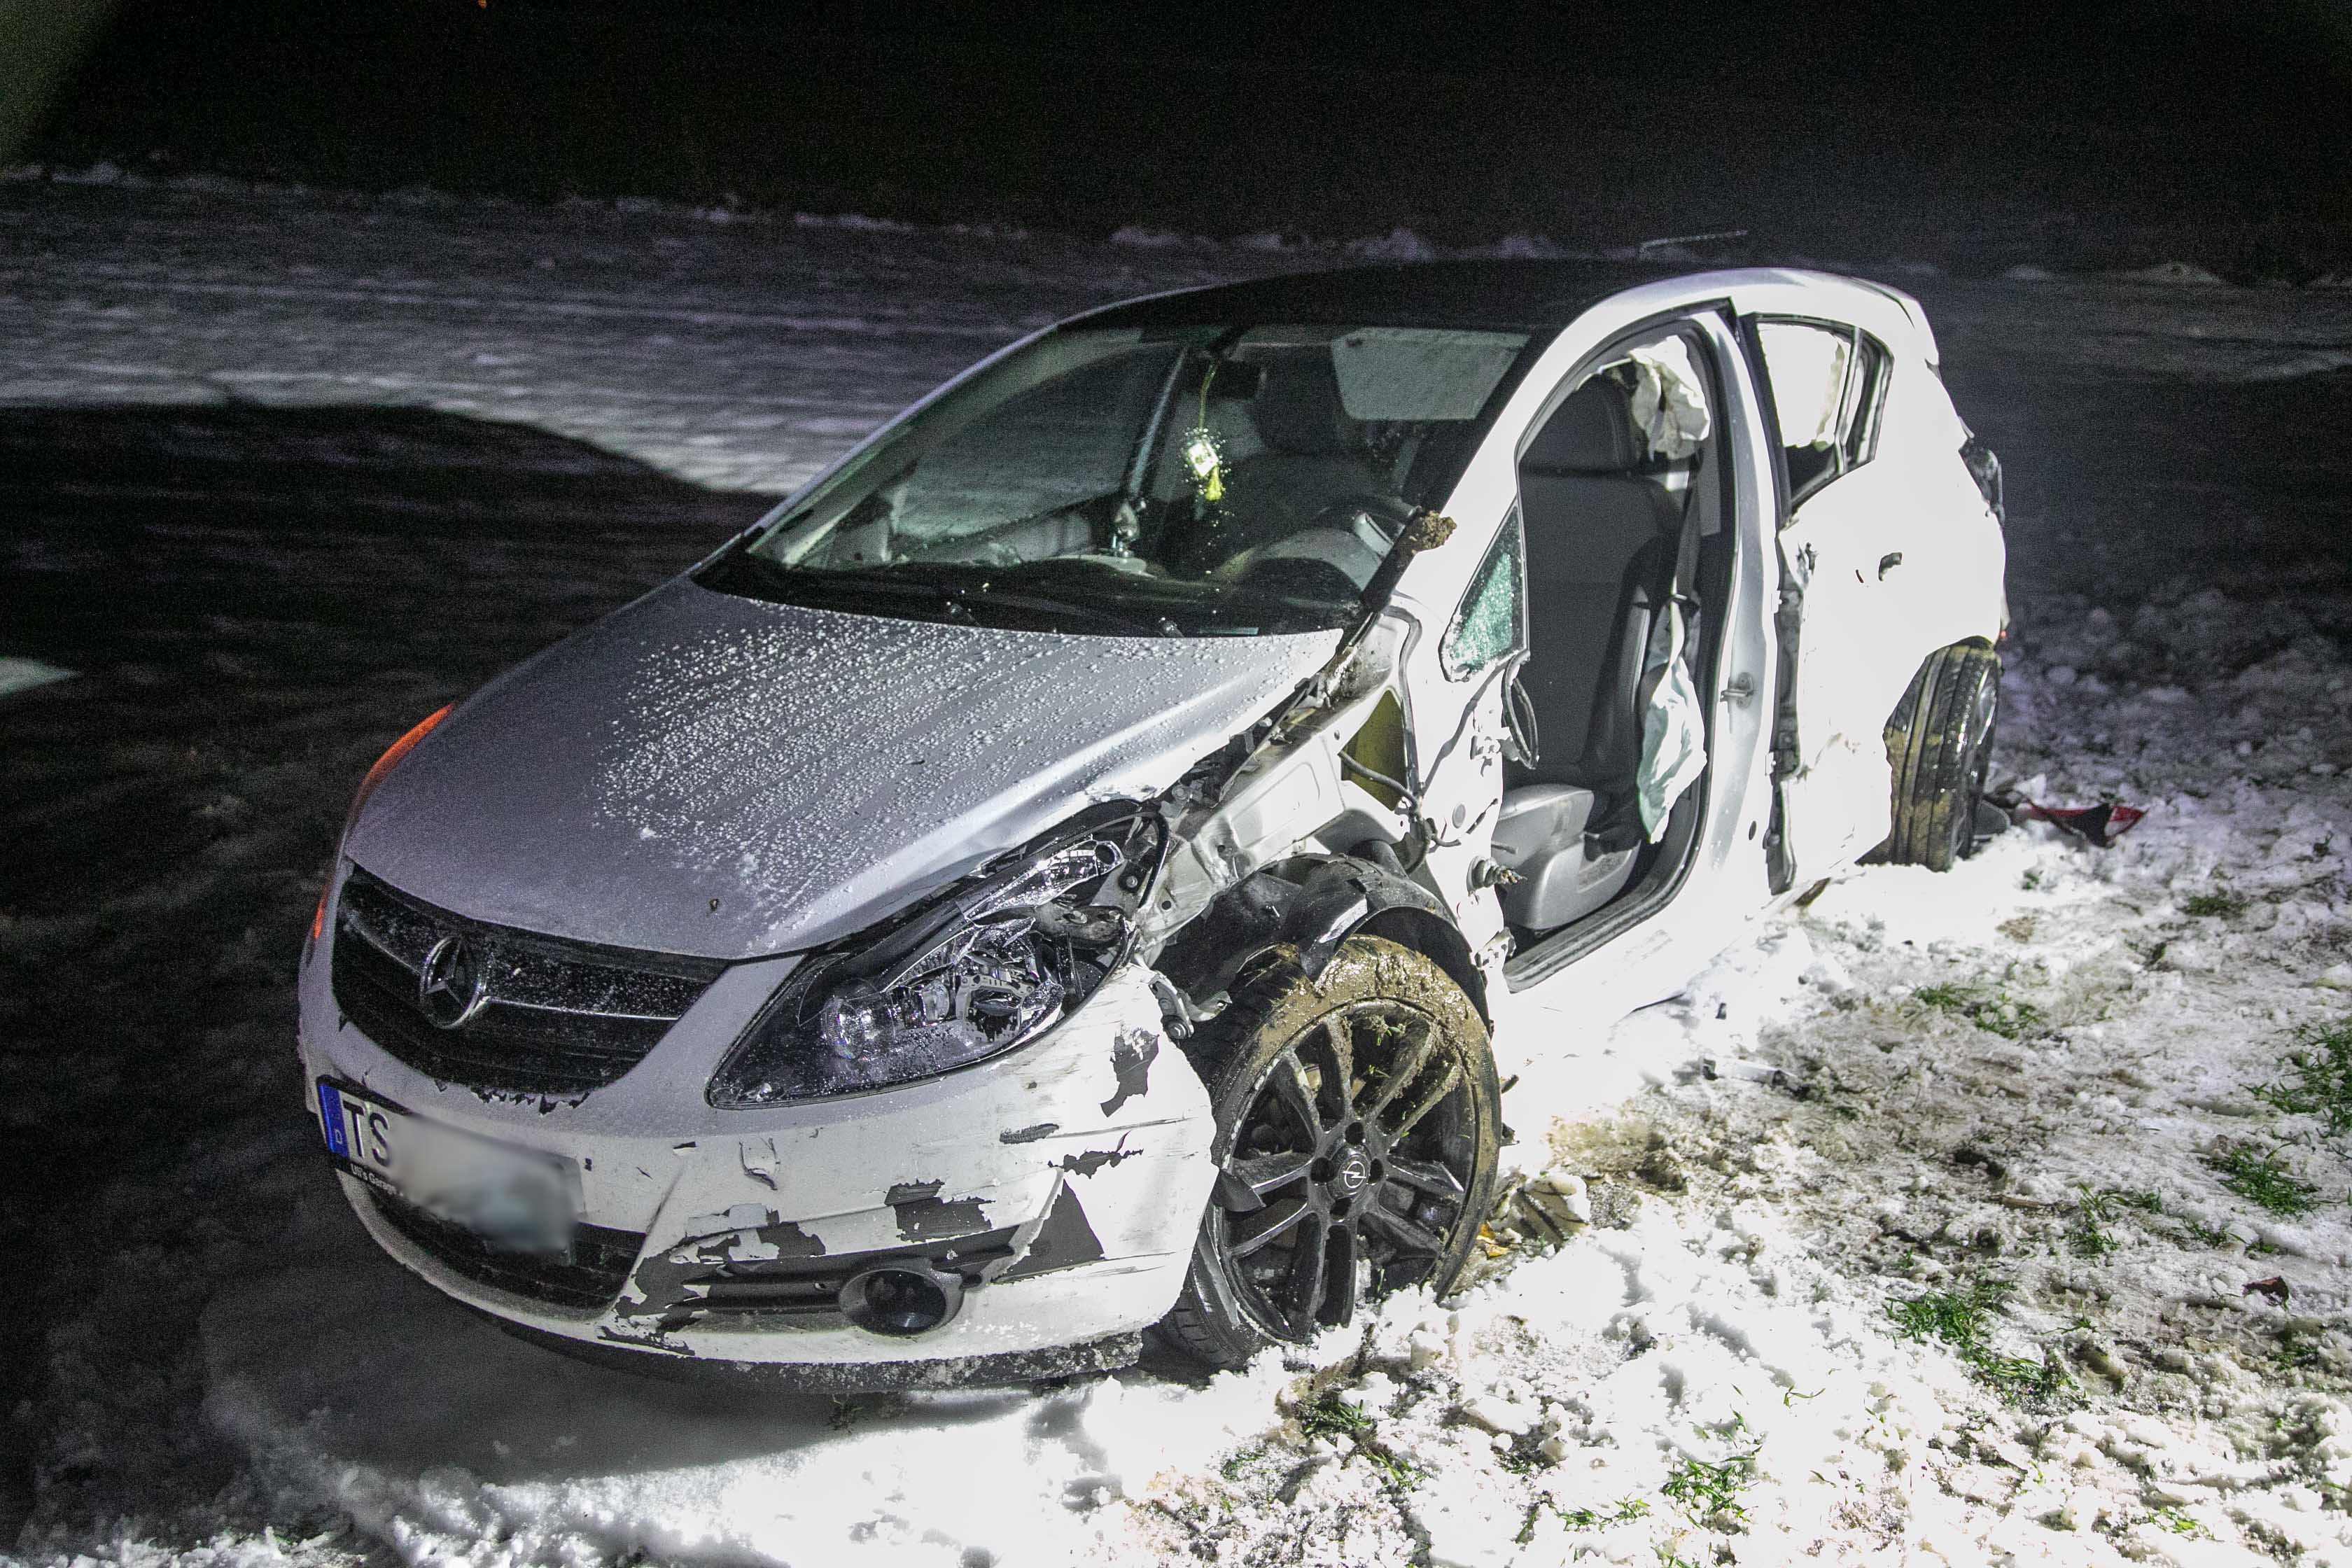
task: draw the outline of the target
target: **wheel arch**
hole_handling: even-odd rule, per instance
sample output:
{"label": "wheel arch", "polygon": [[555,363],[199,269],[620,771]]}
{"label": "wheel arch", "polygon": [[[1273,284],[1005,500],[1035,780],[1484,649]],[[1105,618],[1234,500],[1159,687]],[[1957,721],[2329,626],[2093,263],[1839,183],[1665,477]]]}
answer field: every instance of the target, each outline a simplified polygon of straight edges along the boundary
{"label": "wheel arch", "polygon": [[1344,942],[1358,934],[1377,935],[1428,957],[1465,993],[1484,1025],[1492,1026],[1485,977],[1471,945],[1439,897],[1401,872],[1356,856],[1307,855],[1268,864],[1225,891],[1170,942],[1158,967],[1195,999],[1214,995],[1269,959],[1287,959],[1310,979],[1319,978]]}

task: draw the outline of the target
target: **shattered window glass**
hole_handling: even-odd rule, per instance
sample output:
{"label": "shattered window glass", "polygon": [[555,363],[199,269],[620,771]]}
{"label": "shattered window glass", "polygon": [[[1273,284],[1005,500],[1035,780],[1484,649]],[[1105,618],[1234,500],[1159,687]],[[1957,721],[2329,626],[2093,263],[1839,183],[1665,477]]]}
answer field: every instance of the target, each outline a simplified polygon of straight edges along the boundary
{"label": "shattered window glass", "polygon": [[1460,679],[1484,669],[1523,646],[1522,535],[1518,512],[1515,508],[1496,539],[1441,647],[1441,662],[1448,678]]}

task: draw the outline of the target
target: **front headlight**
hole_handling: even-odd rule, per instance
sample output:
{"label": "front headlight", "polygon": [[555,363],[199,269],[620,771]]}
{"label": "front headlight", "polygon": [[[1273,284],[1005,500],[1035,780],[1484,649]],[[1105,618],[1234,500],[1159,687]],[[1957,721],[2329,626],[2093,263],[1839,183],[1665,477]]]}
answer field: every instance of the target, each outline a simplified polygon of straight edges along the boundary
{"label": "front headlight", "polygon": [[1124,954],[1132,932],[1130,915],[1161,838],[1158,817],[1142,812],[1065,836],[966,883],[889,927],[814,956],[794,972],[716,1072],[708,1093],[715,1107],[741,1108],[859,1091],[929,1077],[1008,1051],[1045,1031],[1089,995]]}

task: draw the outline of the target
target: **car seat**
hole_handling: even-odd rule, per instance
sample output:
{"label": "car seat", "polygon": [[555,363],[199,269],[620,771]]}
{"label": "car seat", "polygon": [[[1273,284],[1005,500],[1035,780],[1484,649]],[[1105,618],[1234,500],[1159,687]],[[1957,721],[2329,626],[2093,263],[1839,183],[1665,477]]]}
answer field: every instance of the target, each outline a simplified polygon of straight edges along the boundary
{"label": "car seat", "polygon": [[1226,503],[1244,517],[1254,543],[1276,540],[1311,525],[1327,505],[1351,495],[1387,494],[1389,487],[1362,456],[1361,424],[1346,414],[1330,353],[1320,346],[1311,351],[1277,353],[1263,359],[1260,386],[1247,408],[1265,450],[1234,463],[1226,479]]}
{"label": "car seat", "polygon": [[1641,839],[1635,793],[1641,742],[1641,682],[1654,612],[1671,591],[1681,507],[1643,469],[1648,457],[1622,386],[1606,374],[1592,377],[1562,404],[1521,457],[1519,477],[1526,543],[1530,655],[1518,678],[1535,719],[1538,755],[1509,768],[1494,840],[1496,862],[1518,877],[1501,892],[1506,917],[1514,924],[1540,931],[1564,925],[1610,901],[1630,879]]}

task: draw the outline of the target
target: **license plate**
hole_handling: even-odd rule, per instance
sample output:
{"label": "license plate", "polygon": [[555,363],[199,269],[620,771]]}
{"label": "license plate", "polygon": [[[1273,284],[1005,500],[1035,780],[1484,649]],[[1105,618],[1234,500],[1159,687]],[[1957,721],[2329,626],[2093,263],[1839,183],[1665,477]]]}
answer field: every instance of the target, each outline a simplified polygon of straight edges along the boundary
{"label": "license plate", "polygon": [[360,1089],[321,1079],[316,1085],[320,1122],[328,1151],[340,1166],[389,1195],[472,1233],[492,1248],[530,1254],[568,1256],[580,1205],[577,1167],[568,1160],[478,1137],[417,1116]]}

